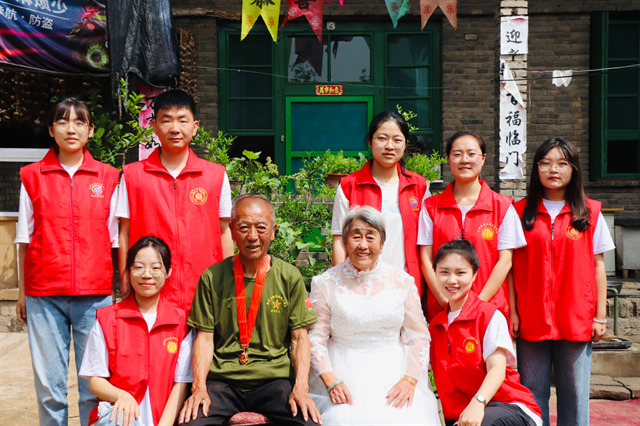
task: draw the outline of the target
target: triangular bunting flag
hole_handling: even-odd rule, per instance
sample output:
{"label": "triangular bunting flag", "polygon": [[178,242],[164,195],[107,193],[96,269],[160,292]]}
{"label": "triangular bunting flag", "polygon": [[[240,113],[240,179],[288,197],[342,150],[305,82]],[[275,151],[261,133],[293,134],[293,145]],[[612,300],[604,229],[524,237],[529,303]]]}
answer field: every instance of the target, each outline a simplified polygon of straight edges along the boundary
{"label": "triangular bunting flag", "polygon": [[324,0],[287,0],[289,8],[283,22],[282,27],[290,20],[297,18],[303,15],[306,17],[312,29],[317,36],[318,40],[322,41],[323,12]]}
{"label": "triangular bunting flag", "polygon": [[421,27],[423,29],[429,19],[437,7],[439,6],[455,30],[457,27],[457,0],[420,0]]}
{"label": "triangular bunting flag", "polygon": [[445,15],[453,27],[453,28],[457,30],[457,0],[440,0],[440,7],[443,11]]}
{"label": "triangular bunting flag", "polygon": [[421,27],[422,30],[435,10],[438,6],[440,0],[420,0]]}
{"label": "triangular bunting flag", "polygon": [[242,9],[241,40],[245,38],[253,27],[257,20],[258,16],[262,16],[263,19],[274,41],[277,41],[277,33],[280,5],[280,0],[243,0]]}
{"label": "triangular bunting flag", "polygon": [[394,28],[396,28],[399,19],[406,14],[409,9],[408,0],[385,0],[386,5],[391,19],[393,24]]}

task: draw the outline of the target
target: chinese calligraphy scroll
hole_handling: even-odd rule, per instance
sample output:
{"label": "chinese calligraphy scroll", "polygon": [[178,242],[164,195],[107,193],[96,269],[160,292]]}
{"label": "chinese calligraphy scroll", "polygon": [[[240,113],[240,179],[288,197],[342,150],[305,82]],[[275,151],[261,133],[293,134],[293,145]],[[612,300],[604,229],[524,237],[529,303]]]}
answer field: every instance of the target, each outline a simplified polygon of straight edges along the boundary
{"label": "chinese calligraphy scroll", "polygon": [[499,161],[506,164],[499,172],[500,179],[523,179],[523,162],[526,151],[526,111],[523,100],[509,68],[505,62],[501,60],[500,69],[500,97],[499,120],[500,132]]}
{"label": "chinese calligraphy scroll", "polygon": [[528,16],[514,16],[512,17],[501,17],[501,55],[528,54]]}

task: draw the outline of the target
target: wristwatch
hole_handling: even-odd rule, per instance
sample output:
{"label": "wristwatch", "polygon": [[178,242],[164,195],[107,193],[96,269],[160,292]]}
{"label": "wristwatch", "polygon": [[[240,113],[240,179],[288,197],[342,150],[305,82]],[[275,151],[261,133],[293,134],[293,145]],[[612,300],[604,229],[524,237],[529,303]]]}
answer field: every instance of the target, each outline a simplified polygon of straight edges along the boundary
{"label": "wristwatch", "polygon": [[480,402],[484,406],[486,407],[487,403],[487,401],[485,397],[479,394],[478,394],[473,397],[473,398]]}

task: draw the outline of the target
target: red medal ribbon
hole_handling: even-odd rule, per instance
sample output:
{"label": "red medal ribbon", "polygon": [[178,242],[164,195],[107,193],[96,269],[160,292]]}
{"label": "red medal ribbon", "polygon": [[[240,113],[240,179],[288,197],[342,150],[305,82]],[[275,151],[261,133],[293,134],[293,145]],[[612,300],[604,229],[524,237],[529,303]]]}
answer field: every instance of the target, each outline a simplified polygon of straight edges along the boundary
{"label": "red medal ribbon", "polygon": [[258,269],[248,314],[246,310],[246,300],[243,268],[238,255],[236,255],[234,265],[234,276],[236,296],[237,313],[239,329],[240,343],[243,350],[239,357],[240,363],[245,364],[248,360],[247,350],[254,327],[260,302],[265,280],[270,264],[270,256],[265,254]]}

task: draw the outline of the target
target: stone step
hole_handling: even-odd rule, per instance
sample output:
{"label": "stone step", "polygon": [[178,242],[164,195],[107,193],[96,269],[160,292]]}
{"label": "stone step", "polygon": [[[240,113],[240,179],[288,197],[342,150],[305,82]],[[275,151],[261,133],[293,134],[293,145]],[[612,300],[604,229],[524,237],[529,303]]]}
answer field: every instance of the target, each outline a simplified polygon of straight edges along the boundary
{"label": "stone step", "polygon": [[592,373],[590,387],[590,399],[624,400],[640,398],[640,377],[612,377],[601,375],[593,375]]}
{"label": "stone step", "polygon": [[621,350],[592,350],[592,375],[597,375],[613,377],[636,377],[640,378],[640,343],[633,343],[630,348]]}

